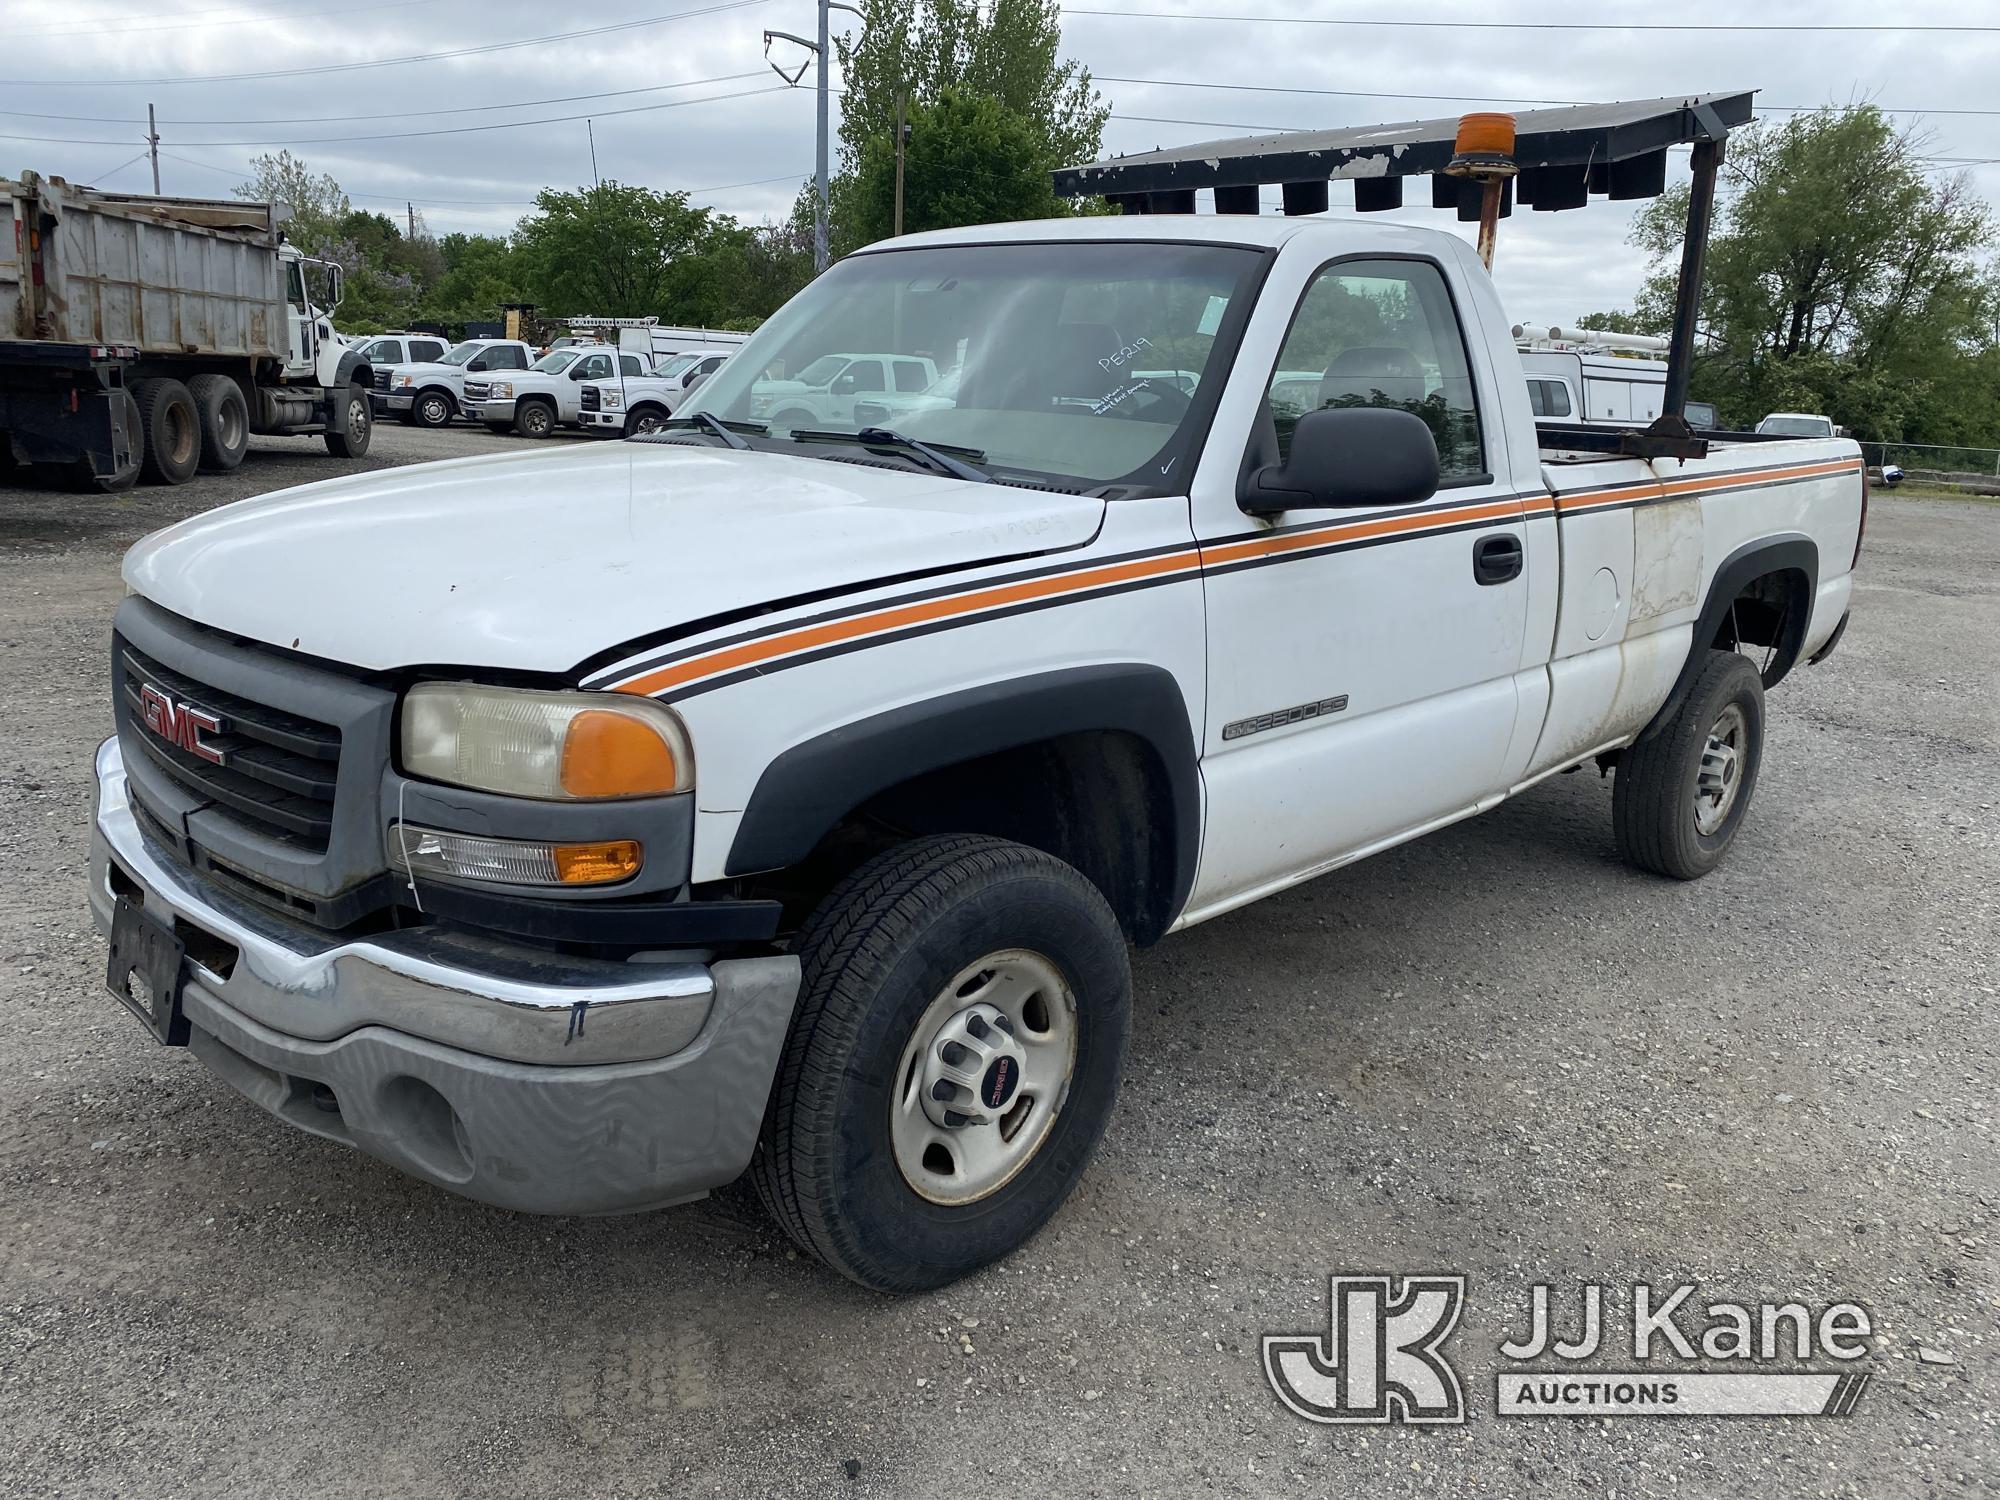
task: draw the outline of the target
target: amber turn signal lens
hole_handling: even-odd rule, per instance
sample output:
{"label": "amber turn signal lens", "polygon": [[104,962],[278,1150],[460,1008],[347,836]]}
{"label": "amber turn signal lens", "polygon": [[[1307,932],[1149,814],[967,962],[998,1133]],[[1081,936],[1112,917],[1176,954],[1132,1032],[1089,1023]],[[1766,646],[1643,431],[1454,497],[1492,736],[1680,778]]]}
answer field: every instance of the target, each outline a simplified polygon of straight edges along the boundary
{"label": "amber turn signal lens", "polygon": [[1512,158],[1516,143],[1516,121],[1513,115],[1505,113],[1477,112],[1463,115],[1459,122],[1454,147],[1456,156],[1495,157]]}
{"label": "amber turn signal lens", "polygon": [[636,841],[618,840],[581,844],[559,844],[551,847],[558,880],[565,885],[601,884],[628,879],[639,871],[642,861],[640,845]]}
{"label": "amber turn signal lens", "polygon": [[625,713],[594,709],[577,712],[569,722],[563,745],[560,776],[563,793],[574,798],[607,798],[670,793],[676,789],[678,774],[674,751],[659,731],[650,724]]}

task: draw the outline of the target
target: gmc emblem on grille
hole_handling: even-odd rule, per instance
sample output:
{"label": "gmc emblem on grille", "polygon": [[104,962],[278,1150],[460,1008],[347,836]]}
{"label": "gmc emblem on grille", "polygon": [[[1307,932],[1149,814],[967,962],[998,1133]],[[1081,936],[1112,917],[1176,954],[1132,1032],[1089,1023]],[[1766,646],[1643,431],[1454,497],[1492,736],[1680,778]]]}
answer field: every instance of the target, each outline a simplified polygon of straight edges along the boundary
{"label": "gmc emblem on grille", "polygon": [[220,732],[222,721],[218,715],[191,703],[179,702],[151,685],[141,685],[140,702],[143,723],[148,730],[175,746],[206,761],[219,765],[224,763],[224,754],[201,739],[202,732]]}

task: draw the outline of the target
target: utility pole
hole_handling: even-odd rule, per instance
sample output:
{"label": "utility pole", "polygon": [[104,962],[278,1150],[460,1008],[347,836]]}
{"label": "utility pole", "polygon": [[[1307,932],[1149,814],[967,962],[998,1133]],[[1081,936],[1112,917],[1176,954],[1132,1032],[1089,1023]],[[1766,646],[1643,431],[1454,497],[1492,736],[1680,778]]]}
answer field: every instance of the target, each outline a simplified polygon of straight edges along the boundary
{"label": "utility pole", "polygon": [[416,239],[416,225],[413,202],[406,201],[406,206],[408,218],[408,240],[413,243]]}
{"label": "utility pole", "polygon": [[[817,0],[817,41],[811,41],[790,33],[766,30],[763,34],[766,59],[773,39],[786,40],[806,49],[817,63],[817,92],[814,225],[815,237],[815,271],[824,270],[830,258],[828,224],[829,202],[829,123],[830,11],[837,9],[861,16],[859,8],[839,0]],[[796,86],[807,64],[789,74],[774,62],[769,65],[789,84]]]}
{"label": "utility pole", "polygon": [[594,144],[594,121],[587,118],[586,122],[592,168],[594,188],[602,185],[599,176]]}
{"label": "utility pole", "polygon": [[908,138],[908,127],[905,122],[906,90],[898,90],[895,149],[895,177],[893,233],[899,237],[903,231],[904,203],[904,175],[906,146]]}
{"label": "utility pole", "polygon": [[154,104],[148,103],[148,149],[151,165],[153,194],[158,197],[161,193],[161,187],[159,161],[159,139]]}

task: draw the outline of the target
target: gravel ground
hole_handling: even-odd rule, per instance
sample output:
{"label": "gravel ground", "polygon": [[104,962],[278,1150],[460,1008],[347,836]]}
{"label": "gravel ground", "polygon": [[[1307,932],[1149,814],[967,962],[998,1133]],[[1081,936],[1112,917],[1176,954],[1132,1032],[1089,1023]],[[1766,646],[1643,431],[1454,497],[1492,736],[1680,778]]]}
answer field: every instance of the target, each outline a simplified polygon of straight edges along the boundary
{"label": "gravel ground", "polygon": [[[269,1119],[181,1053],[158,1050],[105,994],[82,891],[90,748],[108,731],[104,659],[121,549],[148,529],[214,503],[351,469],[299,444],[264,443],[232,479],[106,499],[0,489],[0,857],[0,1492],[11,1494],[929,1494],[1824,1495],[1867,1497],[2000,1493],[1994,1225],[2000,764],[2000,507],[1878,499],[1852,628],[1837,656],[1778,690],[1759,800],[1725,869],[1686,887],[1628,872],[1612,853],[1608,782],[1563,776],[1490,814],[1170,940],[1138,958],[1135,1040],[1122,1101],[1093,1171],[1053,1225],[1016,1258],[938,1295],[892,1302],[857,1291],[795,1256],[740,1189],[673,1213],[623,1220],[531,1220],[462,1202]],[[1492,1415],[1498,1343],[1523,1329],[1528,1285],[1548,1281],[1573,1318],[1577,1284],[1642,1281],[1742,1299],[1861,1300],[1876,1317],[1875,1380],[1851,1419],[1524,1420]],[[1260,1335],[1324,1330],[1329,1272],[1463,1272],[1467,1309],[1448,1349],[1466,1378],[1471,1422],[1445,1429],[1310,1427],[1279,1408],[1260,1371]],[[491,449],[507,440],[386,428],[367,467]]]}

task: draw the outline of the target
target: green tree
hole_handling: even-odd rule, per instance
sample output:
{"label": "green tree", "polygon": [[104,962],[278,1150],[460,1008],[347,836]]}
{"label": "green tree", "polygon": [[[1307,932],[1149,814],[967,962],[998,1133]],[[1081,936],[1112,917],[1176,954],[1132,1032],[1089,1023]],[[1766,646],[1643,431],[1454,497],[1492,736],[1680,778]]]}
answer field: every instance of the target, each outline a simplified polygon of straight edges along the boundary
{"label": "green tree", "polygon": [[[885,150],[892,165],[898,96],[904,96],[909,120],[936,110],[950,97],[988,100],[1024,128],[1009,135],[1032,146],[1026,154],[1045,176],[1057,167],[1098,158],[1109,111],[1081,64],[1060,58],[1060,7],[1052,0],[911,0],[862,0],[863,20],[857,39],[837,39],[844,82],[840,129],[840,173],[830,189],[835,253],[844,253],[888,232],[890,217],[877,215],[873,203],[879,185],[874,174],[863,184],[865,166],[877,174]],[[1037,196],[1035,214],[1062,214],[1077,210],[1046,192]],[[962,212],[975,212],[982,196],[976,189],[964,195]],[[983,196],[994,203],[1012,196],[1013,189],[994,189]],[[982,223],[982,218],[951,218],[937,223]],[[802,196],[810,209],[810,186]]]}
{"label": "green tree", "polygon": [[531,296],[551,315],[662,316],[685,322],[696,317],[689,299],[703,299],[709,281],[695,270],[722,223],[709,210],[691,205],[685,193],[664,192],[607,180],[598,186],[566,192],[546,188],[538,195],[536,211],[517,226],[514,241]]}
{"label": "green tree", "polygon": [[233,189],[237,197],[250,201],[278,204],[289,210],[290,217],[283,227],[289,240],[310,254],[321,254],[336,236],[342,219],[352,210],[350,200],[331,174],[314,174],[305,162],[285,150],[253,159],[251,179]]}
{"label": "green tree", "polygon": [[[948,90],[938,102],[920,106],[912,113],[905,159],[905,232],[1053,216],[1065,211],[1051,188],[1052,163],[1046,142],[1030,121],[988,96]],[[875,137],[864,145],[850,191],[850,232],[863,244],[893,233],[895,151],[892,137]]]}
{"label": "green tree", "polygon": [[[1923,138],[1897,129],[1872,105],[1755,124],[1732,135],[1726,151],[1701,300],[1693,389],[1739,424],[1779,409],[1821,410],[1862,436],[1897,439],[1939,422],[1937,401],[1992,342],[1995,287],[1983,253],[1993,229],[1990,212],[1963,176],[1939,177],[1925,170]],[[1688,194],[1682,185],[1649,205],[1635,220],[1632,241],[1650,254],[1652,270],[1629,317],[1629,326],[1648,333],[1669,330]]]}
{"label": "green tree", "polygon": [[416,319],[457,328],[468,322],[499,319],[504,304],[528,302],[519,255],[505,237],[449,233],[435,243],[441,270],[428,283]]}

